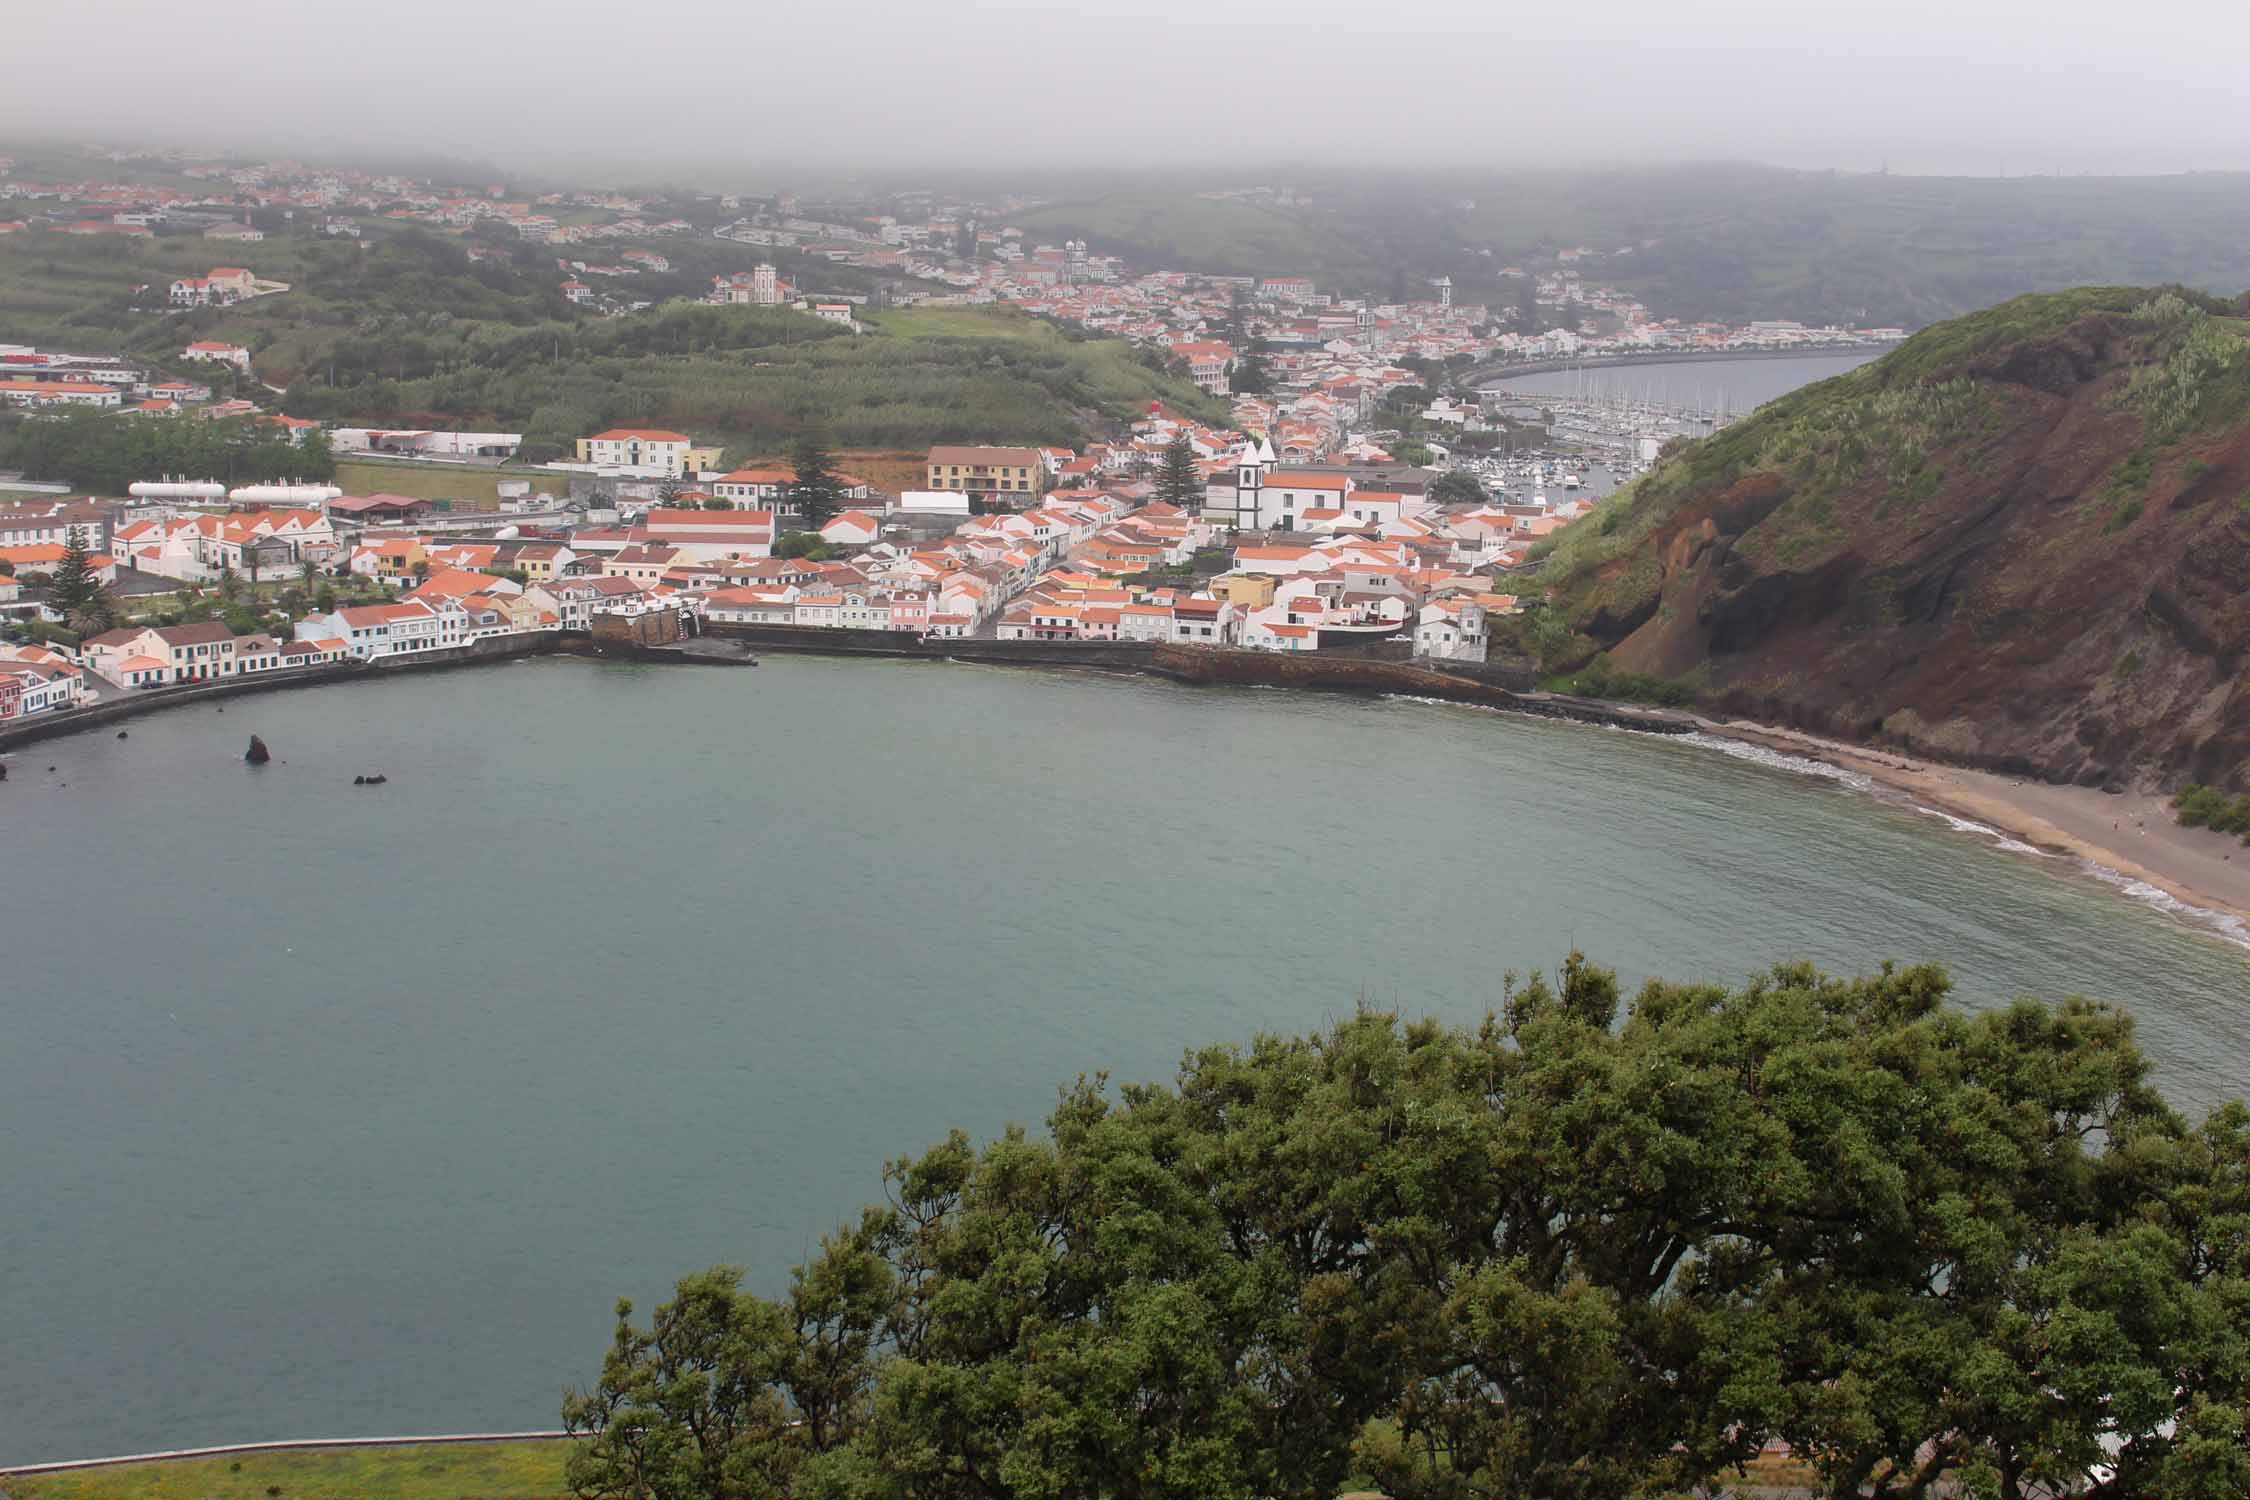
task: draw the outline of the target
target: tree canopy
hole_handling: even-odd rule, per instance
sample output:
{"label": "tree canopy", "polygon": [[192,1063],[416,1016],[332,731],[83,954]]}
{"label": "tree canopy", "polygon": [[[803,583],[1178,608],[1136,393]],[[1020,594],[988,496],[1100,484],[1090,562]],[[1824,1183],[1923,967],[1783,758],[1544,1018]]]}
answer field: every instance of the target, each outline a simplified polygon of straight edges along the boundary
{"label": "tree canopy", "polygon": [[2243,1494],[2250,1472],[2250,1114],[2232,1102],[2192,1127],[2155,1095],[2125,1012],[2082,999],[1964,1014],[1934,965],[1845,979],[1784,965],[1739,988],[1650,982],[1627,1005],[1613,976],[1573,954],[1553,980],[1509,981],[1501,1010],[1471,1029],[1365,1010],[1317,1034],[1192,1051],[1170,1087],[1082,1078],[1063,1088],[1042,1137],[1017,1128],[979,1147],[963,1133],[885,1168],[886,1202],[830,1235],[773,1300],[745,1291],[737,1267],[691,1274],[644,1329],[624,1306],[597,1384],[568,1400],[573,1484],[584,1497],[1298,1497],[1328,1500],[1355,1474],[1401,1500],[1672,1495],[1718,1479],[1777,1437],[1818,1470],[1830,1494],[2026,1497],[2072,1486],[2099,1497]]}
{"label": "tree canopy", "polygon": [[58,480],[91,493],[123,497],[132,482],[168,475],[238,484],[293,479],[322,483],[334,477],[334,457],[325,434],[316,431],[299,440],[290,430],[249,419],[147,418],[125,413],[83,408],[58,414],[29,417],[0,432],[0,465],[19,468],[35,479]]}

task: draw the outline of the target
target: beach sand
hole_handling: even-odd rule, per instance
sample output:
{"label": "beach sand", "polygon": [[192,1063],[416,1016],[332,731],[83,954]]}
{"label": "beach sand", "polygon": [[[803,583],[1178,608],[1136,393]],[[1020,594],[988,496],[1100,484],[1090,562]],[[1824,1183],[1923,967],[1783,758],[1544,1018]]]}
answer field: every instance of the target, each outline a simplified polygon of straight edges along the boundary
{"label": "beach sand", "polygon": [[1709,733],[1858,772],[1929,807],[1981,824],[2046,852],[2077,857],[2158,889],[2180,902],[2250,922],[2250,846],[2236,836],[2179,826],[2165,798],[2138,793],[2110,794],[2092,788],[2053,785],[1935,763],[1920,758],[1742,721],[1703,721]]}

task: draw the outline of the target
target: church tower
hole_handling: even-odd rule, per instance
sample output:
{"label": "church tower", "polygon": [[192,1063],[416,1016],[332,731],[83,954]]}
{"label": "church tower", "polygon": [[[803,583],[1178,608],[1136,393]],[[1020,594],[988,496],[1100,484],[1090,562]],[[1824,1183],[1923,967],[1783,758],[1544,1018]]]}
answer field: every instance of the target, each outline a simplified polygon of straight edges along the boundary
{"label": "church tower", "polygon": [[1259,527],[1264,477],[1277,461],[1270,440],[1264,433],[1258,433],[1252,441],[1246,441],[1238,460],[1235,502],[1235,524],[1238,529]]}

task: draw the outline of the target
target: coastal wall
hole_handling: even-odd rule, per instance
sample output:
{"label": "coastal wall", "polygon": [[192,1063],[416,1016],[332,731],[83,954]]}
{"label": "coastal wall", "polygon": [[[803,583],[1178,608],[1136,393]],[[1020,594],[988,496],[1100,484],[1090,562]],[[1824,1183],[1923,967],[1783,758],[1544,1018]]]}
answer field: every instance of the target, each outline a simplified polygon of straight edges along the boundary
{"label": "coastal wall", "polygon": [[994,664],[1054,666],[1129,671],[1146,671],[1157,646],[1141,642],[1047,642],[968,637],[923,639],[914,632],[793,626],[706,623],[704,636],[738,640],[763,650],[813,654],[978,662]]}
{"label": "coastal wall", "polygon": [[140,691],[102,685],[103,701],[90,707],[10,721],[0,727],[0,750],[111,725],[158,711],[291,688],[458,667],[555,651],[560,633],[549,631],[510,637],[496,637],[399,660],[371,664],[354,661]]}
{"label": "coastal wall", "polygon": [[1292,654],[1182,646],[1157,646],[1149,670],[1185,683],[1284,687],[1304,690],[1404,696],[1472,704],[1547,717],[1660,733],[1692,733],[1697,725],[1686,716],[1631,708],[1563,695],[1516,692],[1472,678],[1405,663],[1331,657],[1324,654]]}

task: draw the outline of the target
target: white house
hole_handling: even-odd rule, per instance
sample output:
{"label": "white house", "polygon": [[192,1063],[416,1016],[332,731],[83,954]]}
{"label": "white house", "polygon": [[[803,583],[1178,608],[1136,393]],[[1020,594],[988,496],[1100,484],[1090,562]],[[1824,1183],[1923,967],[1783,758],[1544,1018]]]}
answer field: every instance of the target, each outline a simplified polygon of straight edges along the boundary
{"label": "white house", "polygon": [[1441,660],[1486,661],[1489,640],[1485,607],[1472,600],[1446,599],[1430,602],[1419,611],[1415,634],[1415,651],[1418,656]]}
{"label": "white house", "polygon": [[407,600],[399,603],[341,608],[324,615],[310,615],[295,622],[295,638],[301,641],[342,640],[351,658],[368,661],[426,652],[462,643],[467,634],[466,613],[453,601]]}

